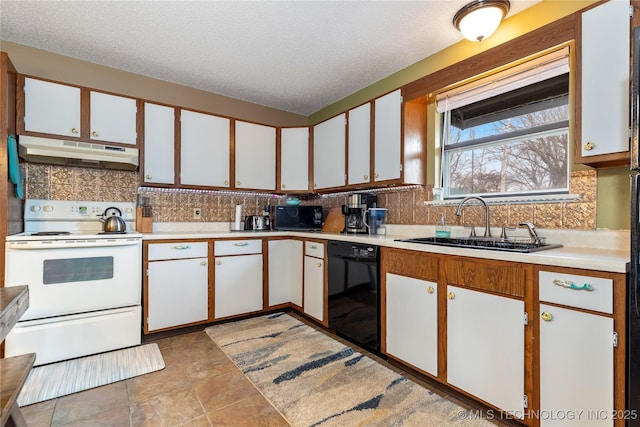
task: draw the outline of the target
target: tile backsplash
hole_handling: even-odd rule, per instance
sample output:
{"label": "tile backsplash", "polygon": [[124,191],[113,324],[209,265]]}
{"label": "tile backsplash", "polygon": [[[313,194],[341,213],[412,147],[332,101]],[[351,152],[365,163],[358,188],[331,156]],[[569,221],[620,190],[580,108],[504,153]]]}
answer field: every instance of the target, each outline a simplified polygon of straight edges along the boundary
{"label": "tile backsplash", "polygon": [[[154,222],[198,222],[192,218],[194,207],[202,210],[202,222],[226,222],[234,219],[235,205],[242,204],[244,215],[260,214],[265,205],[284,204],[287,196],[226,191],[187,190],[140,187],[138,172],[121,171],[24,163],[26,197],[34,199],[115,201],[136,201],[138,192],[149,199],[153,210]],[[570,179],[570,193],[580,195],[581,201],[570,202],[492,205],[491,210],[491,225],[496,228],[503,225],[514,226],[523,221],[533,222],[538,228],[595,230],[596,224],[597,170],[572,172]],[[388,223],[427,225],[438,223],[443,213],[451,225],[484,225],[484,210],[479,206],[466,206],[461,217],[455,216],[456,206],[428,204],[423,203],[432,199],[432,187],[412,186],[377,190],[378,206],[388,209]],[[347,192],[333,195],[311,195],[301,198],[303,204],[321,205],[326,213],[330,208],[339,207],[347,202]]]}

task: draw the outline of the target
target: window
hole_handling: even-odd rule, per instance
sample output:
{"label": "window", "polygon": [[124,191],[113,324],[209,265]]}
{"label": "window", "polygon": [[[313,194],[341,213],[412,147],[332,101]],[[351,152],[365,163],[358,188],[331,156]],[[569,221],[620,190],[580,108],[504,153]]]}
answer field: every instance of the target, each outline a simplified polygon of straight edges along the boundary
{"label": "window", "polygon": [[438,111],[442,120],[441,171],[440,181],[446,197],[453,198],[472,194],[488,196],[499,196],[568,193],[569,125],[569,82],[568,49],[563,49],[452,90],[438,95]]}

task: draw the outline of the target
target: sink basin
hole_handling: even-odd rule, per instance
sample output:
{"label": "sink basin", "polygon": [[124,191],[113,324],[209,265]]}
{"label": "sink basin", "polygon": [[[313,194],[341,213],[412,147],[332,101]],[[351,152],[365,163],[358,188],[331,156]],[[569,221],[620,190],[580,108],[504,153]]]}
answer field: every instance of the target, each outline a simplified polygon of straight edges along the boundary
{"label": "sink basin", "polygon": [[525,253],[563,247],[559,244],[545,244],[543,240],[541,243],[535,243],[528,240],[515,240],[495,238],[469,237],[446,238],[436,237],[427,237],[423,238],[398,239],[395,241],[444,246],[503,251]]}

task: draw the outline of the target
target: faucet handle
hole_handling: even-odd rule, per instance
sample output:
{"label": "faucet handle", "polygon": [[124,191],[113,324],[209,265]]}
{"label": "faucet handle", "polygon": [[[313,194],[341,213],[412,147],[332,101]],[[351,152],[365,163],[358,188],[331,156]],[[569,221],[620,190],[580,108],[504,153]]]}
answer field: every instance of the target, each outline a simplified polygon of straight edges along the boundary
{"label": "faucet handle", "polygon": [[539,236],[536,231],[535,226],[533,223],[529,222],[520,222],[519,225],[522,226],[526,227],[528,231],[531,238],[532,242],[536,244],[540,244],[541,241]]}
{"label": "faucet handle", "polygon": [[469,226],[463,226],[466,228],[470,228],[470,232],[469,237],[476,237],[476,233],[474,224]]}
{"label": "faucet handle", "polygon": [[512,227],[505,225],[503,225],[500,237],[501,240],[508,240],[507,230],[512,231],[516,229],[516,227]]}

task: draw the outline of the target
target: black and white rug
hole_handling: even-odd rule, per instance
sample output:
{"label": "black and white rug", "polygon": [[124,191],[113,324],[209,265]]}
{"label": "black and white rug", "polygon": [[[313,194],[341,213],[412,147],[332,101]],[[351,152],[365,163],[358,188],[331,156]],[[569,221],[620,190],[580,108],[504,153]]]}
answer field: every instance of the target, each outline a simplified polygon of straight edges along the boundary
{"label": "black and white rug", "polygon": [[36,367],[31,370],[17,400],[19,406],[24,406],[82,391],[163,369],[165,364],[157,344],[152,343],[99,354]]}
{"label": "black and white rug", "polygon": [[487,421],[468,417],[469,413],[455,403],[430,391],[364,355],[284,313],[263,316],[209,327],[205,331],[258,389],[286,419],[293,427],[323,426],[437,426],[444,425],[485,426],[494,425]]}

